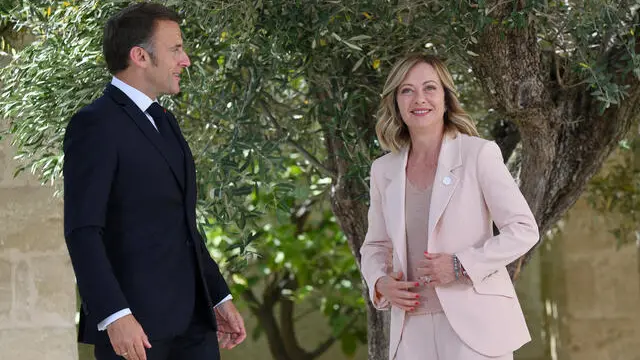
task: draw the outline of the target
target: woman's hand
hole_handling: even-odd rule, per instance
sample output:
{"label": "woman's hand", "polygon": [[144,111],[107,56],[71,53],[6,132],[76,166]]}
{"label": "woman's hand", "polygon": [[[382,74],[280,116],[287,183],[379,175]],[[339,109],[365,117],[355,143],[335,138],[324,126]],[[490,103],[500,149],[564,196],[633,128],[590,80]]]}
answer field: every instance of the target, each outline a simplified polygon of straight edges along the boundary
{"label": "woman's hand", "polygon": [[430,254],[426,252],[424,253],[425,259],[420,261],[416,275],[421,279],[423,279],[424,283],[430,286],[438,286],[450,283],[456,280],[453,264],[453,255],[441,253]]}
{"label": "woman's hand", "polygon": [[406,311],[413,311],[416,306],[419,305],[419,295],[413,292],[407,290],[420,286],[420,282],[410,281],[402,281],[403,273],[401,272],[392,273],[378,279],[375,285],[375,291],[380,294],[394,306],[398,307]]}

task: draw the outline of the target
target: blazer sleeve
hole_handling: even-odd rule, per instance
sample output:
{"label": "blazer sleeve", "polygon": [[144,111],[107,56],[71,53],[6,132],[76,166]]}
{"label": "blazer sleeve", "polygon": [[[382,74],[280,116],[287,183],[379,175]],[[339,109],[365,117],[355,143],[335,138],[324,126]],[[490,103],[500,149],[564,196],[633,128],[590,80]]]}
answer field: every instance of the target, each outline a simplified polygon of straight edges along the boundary
{"label": "blazer sleeve", "polygon": [[480,149],[476,163],[477,177],[486,204],[492,219],[501,233],[489,238],[479,247],[473,247],[455,254],[467,272],[473,283],[478,283],[523,255],[536,244],[539,238],[538,228],[534,217],[525,199],[503,161],[499,147],[493,142],[487,142]]}
{"label": "blazer sleeve", "polygon": [[108,135],[104,120],[89,112],[80,112],[71,119],[65,134],[64,145],[64,228],[66,242],[74,269],[80,294],[83,300],[85,311],[91,313],[98,319],[104,319],[116,312],[129,307],[124,295],[114,274],[102,240],[102,234],[106,221],[110,191],[117,166],[117,152],[113,137]]}
{"label": "blazer sleeve", "polygon": [[392,255],[392,243],[387,233],[382,207],[381,194],[376,179],[378,170],[377,162],[374,162],[371,169],[370,178],[370,204],[368,212],[368,228],[364,242],[360,249],[361,257],[361,269],[365,280],[368,286],[370,298],[374,306],[380,310],[389,308],[390,304],[388,300],[383,297],[376,296],[375,286],[376,282],[382,277],[387,275],[387,269],[389,266],[389,259]]}
{"label": "blazer sleeve", "polygon": [[214,306],[224,299],[226,296],[231,294],[230,290],[224,278],[221,273],[217,264],[212,258],[204,243],[204,239],[200,235],[201,258],[203,266],[205,279],[210,296]]}
{"label": "blazer sleeve", "polygon": [[[194,245],[199,247],[199,262],[202,267],[204,278],[210,298],[214,306],[224,299],[226,296],[231,294],[227,284],[219,269],[218,265],[212,258],[207,248],[203,237],[198,230],[196,223],[195,204],[197,200],[197,193],[193,193],[193,199],[194,207],[190,209],[191,213],[191,218],[192,236],[195,236],[194,241],[198,243]],[[178,138],[187,153],[188,160],[192,165],[194,169],[193,175],[195,178],[195,166],[192,152],[181,130],[178,122],[173,113],[169,111],[168,113],[172,123],[178,130]]]}

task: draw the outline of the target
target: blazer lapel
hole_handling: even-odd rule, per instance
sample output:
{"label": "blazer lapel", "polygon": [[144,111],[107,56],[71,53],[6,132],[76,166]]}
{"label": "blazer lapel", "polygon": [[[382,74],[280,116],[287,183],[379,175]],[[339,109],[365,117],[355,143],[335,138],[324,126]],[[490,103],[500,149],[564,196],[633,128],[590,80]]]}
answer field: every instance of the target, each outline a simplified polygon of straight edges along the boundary
{"label": "blazer lapel", "polygon": [[183,177],[178,173],[184,170],[179,167],[168,153],[163,139],[159,132],[154,127],[141,109],[136,106],[134,102],[120,90],[111,84],[108,84],[105,90],[105,94],[109,95],[118,103],[134,122],[146,137],[160,153],[171,169],[177,181],[184,191]]}
{"label": "blazer lapel", "polygon": [[404,148],[387,169],[385,175],[390,181],[385,190],[385,213],[389,215],[385,219],[390,237],[393,243],[393,246],[398,255],[402,270],[406,275],[407,267],[406,238],[405,211],[406,165],[407,161],[408,149]]}
{"label": "blazer lapel", "polygon": [[194,189],[190,189],[190,185],[195,183],[195,166],[193,156],[190,150],[189,146],[180,130],[179,126],[176,119],[172,113],[168,111],[167,114],[167,119],[171,127],[171,128],[179,142],[179,143],[184,155],[185,167],[186,174],[185,177],[186,184],[185,185],[185,191],[196,190]]}
{"label": "blazer lapel", "polygon": [[429,241],[428,244],[429,251],[431,251],[432,241],[436,224],[437,224],[450,200],[458,184],[459,180],[457,176],[452,171],[462,165],[461,152],[461,135],[457,135],[454,139],[449,135],[445,135],[441,148],[439,156],[438,164],[432,190],[432,195],[429,213],[428,236]]}
{"label": "blazer lapel", "polygon": [[[168,119],[172,129],[178,139],[184,155],[185,169],[186,172],[185,177],[185,197],[186,207],[189,209],[196,209],[197,195],[196,170],[193,155],[187,142],[180,130],[177,122],[172,113],[168,112]],[[201,236],[198,232],[194,211],[187,214],[187,219],[190,224],[190,231],[193,240],[197,245]],[[199,269],[202,269],[201,259],[200,257],[203,250],[200,246],[194,246],[195,250],[198,255],[196,258],[198,263]]]}

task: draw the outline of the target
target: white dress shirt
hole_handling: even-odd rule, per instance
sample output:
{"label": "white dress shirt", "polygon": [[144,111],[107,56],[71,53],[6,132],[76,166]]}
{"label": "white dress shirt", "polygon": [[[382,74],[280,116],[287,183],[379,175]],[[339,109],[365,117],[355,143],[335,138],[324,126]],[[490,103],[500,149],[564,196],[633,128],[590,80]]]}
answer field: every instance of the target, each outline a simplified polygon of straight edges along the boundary
{"label": "white dress shirt", "polygon": [[[123,92],[135,103],[146,116],[154,127],[158,129],[151,115],[146,112],[146,110],[152,103],[157,101],[151,99],[139,90],[127,84],[114,76],[112,79],[111,84]],[[97,327],[99,331],[104,331],[108,325],[121,318],[132,313],[129,308],[125,308],[111,315],[99,323]],[[230,294],[213,307],[216,307],[229,300],[233,299],[232,295]]]}

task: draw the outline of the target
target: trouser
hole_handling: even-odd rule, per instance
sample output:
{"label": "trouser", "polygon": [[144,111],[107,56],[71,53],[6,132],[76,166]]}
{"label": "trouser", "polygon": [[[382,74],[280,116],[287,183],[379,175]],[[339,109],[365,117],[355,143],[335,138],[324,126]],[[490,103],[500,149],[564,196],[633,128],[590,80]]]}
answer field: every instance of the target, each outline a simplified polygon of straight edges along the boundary
{"label": "trouser", "polygon": [[[218,343],[216,334],[210,323],[210,316],[208,307],[205,301],[204,290],[200,281],[196,280],[195,304],[191,320],[187,330],[181,335],[168,339],[150,341],[152,347],[146,350],[147,360],[219,360],[220,356]],[[96,360],[122,360],[123,358],[116,355],[110,343],[96,344],[94,351]],[[198,280],[199,274],[196,269],[195,275]],[[194,255],[194,265],[196,260]]]}
{"label": "trouser", "polygon": [[513,353],[509,353],[498,357],[489,357],[476,352],[461,340],[452,328],[448,320],[443,312],[439,312],[433,314],[411,315],[406,317],[401,339],[394,360],[485,360],[489,359],[494,360],[513,360]]}
{"label": "trouser", "polygon": [[[198,325],[189,327],[186,332],[179,336],[169,339],[163,340],[151,341],[152,348],[146,350],[147,360],[219,360],[220,358],[216,334],[213,330],[204,328]],[[94,353],[97,360],[122,360],[123,358],[115,354],[110,343],[106,344],[96,344]]]}

